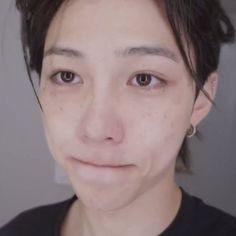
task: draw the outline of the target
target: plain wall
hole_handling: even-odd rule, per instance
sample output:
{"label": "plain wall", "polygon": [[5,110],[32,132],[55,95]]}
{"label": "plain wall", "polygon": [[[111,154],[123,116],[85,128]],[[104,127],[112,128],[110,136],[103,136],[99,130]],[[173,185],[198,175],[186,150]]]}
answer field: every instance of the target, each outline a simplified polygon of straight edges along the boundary
{"label": "plain wall", "polygon": [[[55,183],[55,166],[46,144],[41,123],[40,111],[38,107],[28,80],[23,61],[19,33],[19,16],[10,0],[0,0],[0,7],[0,227],[20,212],[32,207],[62,200],[70,196],[73,192],[70,186]],[[216,99],[216,106],[199,128],[205,139],[201,142],[194,137],[191,141],[193,171],[194,175],[188,176],[182,174],[177,176],[178,183],[189,192],[203,198],[207,202],[230,213],[236,215],[236,189],[235,185],[236,175],[236,83],[235,75],[236,58],[236,44],[223,48],[219,72],[219,87]],[[234,14],[236,7],[236,1],[226,1],[233,17],[236,21]]]}

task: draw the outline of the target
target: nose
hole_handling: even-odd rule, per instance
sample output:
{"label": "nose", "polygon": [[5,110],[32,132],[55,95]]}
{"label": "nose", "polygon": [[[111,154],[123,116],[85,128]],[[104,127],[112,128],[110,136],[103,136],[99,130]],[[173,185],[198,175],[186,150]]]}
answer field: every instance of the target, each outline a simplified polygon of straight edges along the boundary
{"label": "nose", "polygon": [[123,141],[124,134],[124,128],[121,120],[115,109],[114,111],[115,104],[112,104],[113,99],[106,98],[100,99],[94,97],[92,102],[87,106],[81,121],[80,128],[80,137],[82,142],[90,144],[117,144]]}

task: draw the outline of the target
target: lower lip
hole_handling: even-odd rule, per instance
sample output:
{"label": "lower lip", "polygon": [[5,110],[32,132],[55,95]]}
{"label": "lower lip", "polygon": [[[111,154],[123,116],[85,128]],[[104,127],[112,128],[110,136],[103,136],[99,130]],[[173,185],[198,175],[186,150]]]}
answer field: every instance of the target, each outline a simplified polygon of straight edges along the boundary
{"label": "lower lip", "polygon": [[68,157],[68,161],[73,169],[83,180],[96,183],[105,184],[113,184],[122,182],[127,181],[128,176],[134,171],[135,167],[134,165],[114,166],[107,166],[103,165],[101,166],[88,163],[84,162],[81,161],[72,157]]}

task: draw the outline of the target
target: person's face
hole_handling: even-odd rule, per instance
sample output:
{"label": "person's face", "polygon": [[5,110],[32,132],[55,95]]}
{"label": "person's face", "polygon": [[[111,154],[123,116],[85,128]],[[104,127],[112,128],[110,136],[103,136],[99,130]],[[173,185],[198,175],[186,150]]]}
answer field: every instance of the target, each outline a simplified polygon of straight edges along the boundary
{"label": "person's face", "polygon": [[103,209],[114,209],[128,204],[141,195],[159,187],[173,183],[176,156],[191,122],[195,95],[195,86],[187,71],[179,52],[169,26],[163,13],[154,1],[148,0],[102,0],[98,1],[74,0],[65,5],[57,14],[50,26],[46,39],[40,89],[40,97],[43,109],[43,119],[49,147],[55,159],[66,171],[79,198],[88,206]]}

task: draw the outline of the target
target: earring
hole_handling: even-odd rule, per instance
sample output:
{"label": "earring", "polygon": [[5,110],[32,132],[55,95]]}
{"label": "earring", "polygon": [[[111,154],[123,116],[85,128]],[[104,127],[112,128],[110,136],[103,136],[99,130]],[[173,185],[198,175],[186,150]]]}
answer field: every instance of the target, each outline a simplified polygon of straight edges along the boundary
{"label": "earring", "polygon": [[191,124],[190,128],[188,129],[186,137],[187,136],[189,138],[191,138],[195,135],[196,131],[196,127]]}

